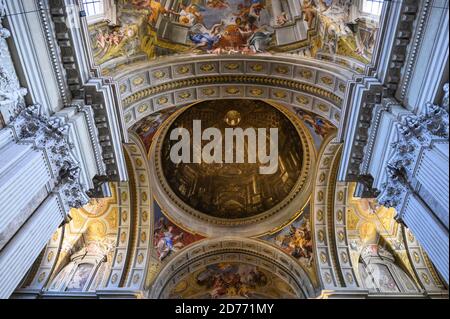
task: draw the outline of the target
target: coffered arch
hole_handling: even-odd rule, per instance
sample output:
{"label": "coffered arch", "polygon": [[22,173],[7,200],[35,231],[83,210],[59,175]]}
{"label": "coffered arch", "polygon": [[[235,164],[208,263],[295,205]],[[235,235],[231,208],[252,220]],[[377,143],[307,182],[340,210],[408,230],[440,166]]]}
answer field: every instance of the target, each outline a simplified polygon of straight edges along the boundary
{"label": "coffered arch", "polygon": [[341,107],[346,92],[347,82],[356,76],[356,70],[330,62],[307,58],[299,59],[293,56],[281,55],[263,56],[233,56],[191,55],[182,55],[139,64],[114,75],[114,79],[118,84],[123,110],[125,126],[129,128],[143,118],[155,112],[175,106],[190,104],[199,100],[234,99],[263,99],[291,105],[298,108],[316,113],[338,126],[341,115]]}
{"label": "coffered arch", "polygon": [[180,280],[202,267],[217,263],[242,262],[262,268],[278,276],[291,286],[298,298],[312,298],[317,296],[318,292],[305,272],[292,257],[270,245],[262,241],[251,239],[228,237],[203,240],[191,246],[173,258],[165,267],[160,270],[148,295],[149,298],[167,298],[170,292]]}

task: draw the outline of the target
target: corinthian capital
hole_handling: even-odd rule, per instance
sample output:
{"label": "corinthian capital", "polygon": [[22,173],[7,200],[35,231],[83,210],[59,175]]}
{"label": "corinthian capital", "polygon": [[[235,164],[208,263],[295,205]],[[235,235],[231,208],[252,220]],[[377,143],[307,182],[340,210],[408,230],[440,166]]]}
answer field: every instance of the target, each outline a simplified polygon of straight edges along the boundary
{"label": "corinthian capital", "polygon": [[43,150],[47,156],[51,171],[55,181],[56,186],[55,190],[60,196],[67,212],[71,208],[79,208],[88,203],[89,199],[84,189],[83,185],[79,182],[80,178],[80,166],[72,151],[72,146],[68,139],[69,126],[65,124],[62,120],[56,117],[48,117],[43,114],[39,105],[35,105],[24,108],[9,126],[15,133],[18,140],[23,143],[32,143],[36,149]]}

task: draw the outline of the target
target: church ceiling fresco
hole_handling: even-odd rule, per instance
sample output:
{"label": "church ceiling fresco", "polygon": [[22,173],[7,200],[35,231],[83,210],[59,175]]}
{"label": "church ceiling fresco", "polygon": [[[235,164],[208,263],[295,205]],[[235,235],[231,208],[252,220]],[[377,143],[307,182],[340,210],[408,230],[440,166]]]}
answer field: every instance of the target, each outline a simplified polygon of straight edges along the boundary
{"label": "church ceiling fresco", "polygon": [[188,298],[205,299],[246,299],[295,298],[295,293],[290,286],[281,279],[272,273],[262,269],[260,267],[243,263],[229,263],[225,262],[207,266],[189,275],[178,283],[178,284],[171,292],[169,297],[175,299],[184,299]]}
{"label": "church ceiling fresco", "polygon": [[182,249],[195,242],[204,238],[202,236],[194,234],[182,229],[170,221],[162,211],[162,210],[156,201],[153,201],[154,209],[154,219],[155,223],[154,234],[154,246],[159,261],[162,262],[168,257],[177,253]]}
{"label": "church ceiling fresco", "polygon": [[359,13],[356,0],[295,0],[299,3],[291,6],[287,1],[273,0],[179,0],[175,1],[157,0],[118,0],[118,25],[113,25],[103,22],[90,26],[90,35],[96,63],[100,65],[115,59],[116,66],[158,57],[182,53],[215,54],[268,54],[281,51],[285,52],[303,50],[304,55],[315,56],[318,52],[350,57],[364,63],[369,63],[374,47],[379,23]]}
{"label": "church ceiling fresco", "polygon": [[294,222],[275,233],[261,237],[262,240],[265,240],[276,246],[297,260],[312,278],[316,279],[315,268],[315,264],[313,248],[313,242],[311,233],[310,212],[309,203],[302,211],[299,217]]}

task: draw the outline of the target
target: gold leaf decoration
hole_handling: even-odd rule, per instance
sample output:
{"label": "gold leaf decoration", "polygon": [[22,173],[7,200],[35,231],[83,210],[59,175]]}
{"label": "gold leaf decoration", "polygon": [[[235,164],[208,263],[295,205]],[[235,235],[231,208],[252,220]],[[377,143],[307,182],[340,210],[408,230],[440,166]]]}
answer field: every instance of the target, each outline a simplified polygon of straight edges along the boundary
{"label": "gold leaf decoration", "polygon": [[120,242],[123,243],[126,241],[126,236],[128,235],[124,232],[122,232],[120,236]]}
{"label": "gold leaf decoration", "polygon": [[161,79],[165,77],[166,75],[166,73],[160,70],[155,72],[154,71],[153,76],[157,79]]}
{"label": "gold leaf decoration", "polygon": [[139,105],[138,112],[139,113],[143,113],[149,109],[149,105],[148,104],[144,104],[140,106]]}
{"label": "gold leaf decoration", "polygon": [[250,67],[252,71],[259,72],[263,70],[264,68],[265,67],[261,64],[254,64]]}
{"label": "gold leaf decoration", "polygon": [[320,104],[317,106],[321,111],[326,112],[328,112],[330,110],[329,106],[328,106],[324,104]]}
{"label": "gold leaf decoration", "polygon": [[46,275],[46,274],[47,273],[43,272],[39,275],[38,280],[39,284],[40,283],[45,279]]}
{"label": "gold leaf decoration", "polygon": [[238,69],[240,65],[237,63],[228,63],[230,64],[226,64],[225,67],[228,70],[236,70]]}
{"label": "gold leaf decoration", "polygon": [[329,85],[333,84],[333,79],[329,77],[323,76],[325,77],[321,77],[321,80],[324,84]]}
{"label": "gold leaf decoration", "polygon": [[163,105],[167,103],[168,103],[169,99],[166,97],[162,97],[157,100],[157,101],[159,105]]}
{"label": "gold leaf decoration", "polygon": [[204,64],[200,67],[200,71],[201,70],[205,72],[210,72],[214,70],[215,68],[213,64]]}
{"label": "gold leaf decoration", "polygon": [[203,94],[207,96],[211,96],[215,94],[215,90],[212,88],[206,88],[202,90]]}
{"label": "gold leaf decoration", "polygon": [[282,98],[286,98],[287,94],[285,92],[281,91],[276,91],[272,94],[274,94],[274,96],[281,99]]}
{"label": "gold leaf decoration", "polygon": [[177,73],[180,74],[187,74],[190,70],[191,69],[187,66],[181,66],[177,69]]}
{"label": "gold leaf decoration", "polygon": [[182,99],[187,99],[191,97],[191,93],[187,92],[183,92],[179,94],[178,97]]}
{"label": "gold leaf decoration", "polygon": [[307,70],[301,70],[300,69],[299,74],[302,78],[308,79],[311,79],[313,75],[311,71]]}
{"label": "gold leaf decoration", "polygon": [[296,98],[297,102],[303,105],[305,105],[309,104],[310,100],[306,97],[301,95]]}
{"label": "gold leaf decoration", "polygon": [[142,77],[138,77],[134,79],[133,80],[133,84],[136,86],[140,85],[144,83],[144,78]]}
{"label": "gold leaf decoration", "polygon": [[289,68],[282,66],[277,66],[275,70],[277,73],[285,75],[286,74],[289,72]]}
{"label": "gold leaf decoration", "polygon": [[256,88],[255,89],[251,89],[250,92],[251,95],[254,96],[261,96],[263,94],[263,90]]}
{"label": "gold leaf decoration", "polygon": [[240,93],[240,89],[235,87],[230,87],[226,89],[226,93],[233,95],[239,94]]}

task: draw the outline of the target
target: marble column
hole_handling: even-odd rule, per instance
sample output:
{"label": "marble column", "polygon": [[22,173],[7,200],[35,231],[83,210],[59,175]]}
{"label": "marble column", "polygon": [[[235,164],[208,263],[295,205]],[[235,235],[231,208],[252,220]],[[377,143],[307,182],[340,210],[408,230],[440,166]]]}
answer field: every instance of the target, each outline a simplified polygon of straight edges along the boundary
{"label": "marble column", "polygon": [[403,213],[402,214],[402,220],[412,232],[429,256],[436,268],[448,284],[449,280],[449,236],[448,229],[445,229],[421,199],[416,195],[409,195],[406,200]]}
{"label": "marble column", "polygon": [[63,221],[65,213],[56,194],[54,194],[46,199],[23,226],[20,230],[0,252],[0,298],[8,298],[13,292],[47,243],[49,238]]}

